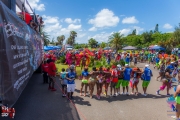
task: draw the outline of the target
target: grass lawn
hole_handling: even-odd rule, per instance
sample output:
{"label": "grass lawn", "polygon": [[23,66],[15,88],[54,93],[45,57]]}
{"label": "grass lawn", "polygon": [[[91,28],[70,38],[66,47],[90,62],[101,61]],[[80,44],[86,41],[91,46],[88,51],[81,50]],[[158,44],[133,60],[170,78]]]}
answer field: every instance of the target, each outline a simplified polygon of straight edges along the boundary
{"label": "grass lawn", "polygon": [[[67,69],[68,67],[68,65],[60,64],[56,64],[57,70],[58,68],[58,73],[60,73],[62,68],[63,68]],[[80,67],[76,67],[77,76],[78,74],[79,76],[82,72]],[[89,71],[93,70],[91,69],[93,68],[89,67]]]}

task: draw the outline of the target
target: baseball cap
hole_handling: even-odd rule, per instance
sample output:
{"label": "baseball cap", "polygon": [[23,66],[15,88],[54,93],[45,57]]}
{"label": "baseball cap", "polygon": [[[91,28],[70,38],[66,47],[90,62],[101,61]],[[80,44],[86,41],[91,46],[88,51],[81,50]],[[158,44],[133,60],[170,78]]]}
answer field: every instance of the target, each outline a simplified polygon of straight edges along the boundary
{"label": "baseball cap", "polygon": [[130,66],[127,64],[125,64],[125,66]]}
{"label": "baseball cap", "polygon": [[145,67],[149,67],[148,63],[147,65],[146,63]]}
{"label": "baseball cap", "polygon": [[122,66],[119,64],[116,66],[120,68]]}

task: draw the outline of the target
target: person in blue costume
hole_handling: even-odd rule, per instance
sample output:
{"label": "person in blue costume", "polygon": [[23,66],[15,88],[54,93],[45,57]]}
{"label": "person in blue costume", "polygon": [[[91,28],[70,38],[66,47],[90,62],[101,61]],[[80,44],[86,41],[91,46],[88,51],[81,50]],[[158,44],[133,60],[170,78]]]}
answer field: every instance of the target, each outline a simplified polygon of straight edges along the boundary
{"label": "person in blue costume", "polygon": [[176,104],[175,106],[176,110],[176,120],[180,120],[180,73],[178,70],[178,86],[176,87],[174,87],[175,92],[174,96]]}

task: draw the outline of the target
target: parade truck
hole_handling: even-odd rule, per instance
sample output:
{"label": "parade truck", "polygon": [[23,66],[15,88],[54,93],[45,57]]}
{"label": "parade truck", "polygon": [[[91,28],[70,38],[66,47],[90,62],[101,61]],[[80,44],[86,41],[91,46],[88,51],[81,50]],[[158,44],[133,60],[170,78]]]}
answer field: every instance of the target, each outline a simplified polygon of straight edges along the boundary
{"label": "parade truck", "polygon": [[[9,107],[13,107],[13,106],[16,102],[25,88],[29,80],[33,74],[40,66],[42,62],[43,54],[43,39],[40,33],[40,31],[35,30],[32,26],[28,25],[25,19],[27,19],[25,14],[30,14],[34,22],[38,21],[36,15],[29,5],[28,1],[26,0],[0,0],[0,99],[1,105],[4,105]],[[17,14],[17,10],[15,9],[18,9],[24,16],[24,20],[20,18]],[[36,27],[41,27],[38,22]]]}

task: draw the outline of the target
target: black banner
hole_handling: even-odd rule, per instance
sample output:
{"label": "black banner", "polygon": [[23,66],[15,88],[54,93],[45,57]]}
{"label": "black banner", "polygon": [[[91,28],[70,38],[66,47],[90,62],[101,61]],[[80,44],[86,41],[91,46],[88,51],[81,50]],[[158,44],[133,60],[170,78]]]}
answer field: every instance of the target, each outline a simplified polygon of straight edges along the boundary
{"label": "black banner", "polygon": [[41,63],[42,58],[42,54],[43,42],[41,36],[17,16],[14,12],[10,10],[0,1],[0,99],[2,99],[3,104],[12,107],[24,89],[33,73],[39,66]]}

